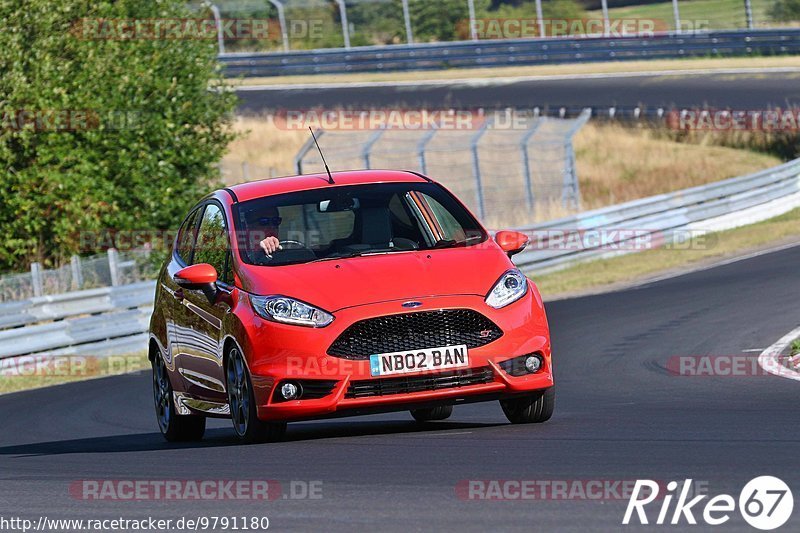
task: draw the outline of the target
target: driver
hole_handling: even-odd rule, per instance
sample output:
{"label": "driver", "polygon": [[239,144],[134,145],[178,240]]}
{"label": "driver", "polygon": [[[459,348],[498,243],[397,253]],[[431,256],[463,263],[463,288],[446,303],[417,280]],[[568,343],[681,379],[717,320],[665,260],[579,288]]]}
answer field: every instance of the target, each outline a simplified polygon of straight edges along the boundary
{"label": "driver", "polygon": [[255,219],[251,225],[252,230],[259,236],[265,235],[265,238],[259,242],[259,246],[269,257],[275,252],[282,249],[278,237],[279,231],[279,227],[282,221],[277,208],[273,207],[269,207],[259,214],[258,218]]}

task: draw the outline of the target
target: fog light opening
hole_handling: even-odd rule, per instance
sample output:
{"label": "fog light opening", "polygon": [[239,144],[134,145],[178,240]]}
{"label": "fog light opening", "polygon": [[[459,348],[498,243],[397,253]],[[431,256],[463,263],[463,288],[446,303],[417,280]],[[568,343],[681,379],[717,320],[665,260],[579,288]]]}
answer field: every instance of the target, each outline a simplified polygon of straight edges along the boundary
{"label": "fog light opening", "polygon": [[281,386],[280,391],[281,396],[285,400],[291,400],[298,399],[301,394],[301,390],[299,386],[294,383],[290,382],[286,382]]}
{"label": "fog light opening", "polygon": [[533,373],[538,372],[541,368],[543,363],[542,358],[538,355],[531,355],[526,357],[525,362],[525,367],[528,372]]}

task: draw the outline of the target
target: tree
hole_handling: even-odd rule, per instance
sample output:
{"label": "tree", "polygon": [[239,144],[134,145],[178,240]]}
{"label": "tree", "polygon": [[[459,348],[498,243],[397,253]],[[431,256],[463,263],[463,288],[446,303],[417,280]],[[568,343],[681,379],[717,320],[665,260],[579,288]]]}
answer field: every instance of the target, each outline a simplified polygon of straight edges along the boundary
{"label": "tree", "polygon": [[32,259],[49,264],[61,263],[73,253],[94,251],[81,248],[81,233],[103,230],[167,230],[175,227],[190,205],[214,185],[219,173],[214,168],[232,137],[229,120],[237,98],[229,92],[209,90],[209,85],[221,80],[216,61],[216,39],[208,38],[124,37],[121,21],[200,18],[208,15],[188,12],[183,0],[101,0],[0,0],[0,18],[5,26],[0,33],[0,109],[0,184],[3,192],[0,202],[0,226],[4,229],[0,247],[0,269],[24,269]]}
{"label": "tree", "polygon": [[[464,38],[469,35],[469,9],[467,0],[440,0],[433,2],[416,0],[410,3],[410,12],[412,25],[415,38],[420,41],[450,41]],[[477,17],[485,13],[489,5],[489,0],[475,0],[474,4]]]}
{"label": "tree", "polygon": [[775,21],[781,22],[800,21],[800,0],[777,0],[770,8],[768,13],[771,19]]}

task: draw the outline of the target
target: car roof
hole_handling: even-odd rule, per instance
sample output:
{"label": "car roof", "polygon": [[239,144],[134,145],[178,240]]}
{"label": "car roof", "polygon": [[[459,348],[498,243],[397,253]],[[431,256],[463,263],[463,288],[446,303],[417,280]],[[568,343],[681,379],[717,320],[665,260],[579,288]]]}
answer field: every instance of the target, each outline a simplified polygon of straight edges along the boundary
{"label": "car roof", "polygon": [[408,171],[386,170],[358,170],[354,171],[332,172],[335,184],[329,184],[327,174],[323,173],[261,180],[244,183],[226,188],[234,193],[240,202],[285,193],[307,190],[361,184],[409,182],[425,182],[430,180],[418,174]]}

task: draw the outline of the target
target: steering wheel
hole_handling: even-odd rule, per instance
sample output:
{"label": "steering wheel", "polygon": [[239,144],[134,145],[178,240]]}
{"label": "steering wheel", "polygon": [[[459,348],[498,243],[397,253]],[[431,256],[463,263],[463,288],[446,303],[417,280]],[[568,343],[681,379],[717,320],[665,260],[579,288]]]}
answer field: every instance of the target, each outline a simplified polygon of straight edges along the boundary
{"label": "steering wheel", "polygon": [[290,244],[295,246],[290,247],[290,249],[298,249],[296,248],[308,249],[308,247],[303,243],[299,241],[295,240],[282,240],[278,242],[281,246],[282,248],[284,244]]}

